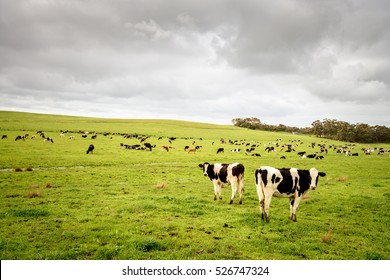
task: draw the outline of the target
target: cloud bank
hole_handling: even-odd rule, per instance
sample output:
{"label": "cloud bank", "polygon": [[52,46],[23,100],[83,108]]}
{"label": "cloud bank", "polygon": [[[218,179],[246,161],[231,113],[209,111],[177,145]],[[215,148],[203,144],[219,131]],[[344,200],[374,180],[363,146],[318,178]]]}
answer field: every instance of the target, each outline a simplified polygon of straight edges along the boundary
{"label": "cloud bank", "polygon": [[178,1],[146,0],[90,1],[60,0],[12,1],[0,0],[0,110],[11,110],[118,118],[152,118],[175,119],[227,124],[234,118],[254,116],[269,124],[282,124],[304,127],[319,119],[330,118],[356,123],[390,126],[390,74],[390,18],[388,14],[390,2],[385,0],[323,1],[259,1],[255,0],[241,1]]}

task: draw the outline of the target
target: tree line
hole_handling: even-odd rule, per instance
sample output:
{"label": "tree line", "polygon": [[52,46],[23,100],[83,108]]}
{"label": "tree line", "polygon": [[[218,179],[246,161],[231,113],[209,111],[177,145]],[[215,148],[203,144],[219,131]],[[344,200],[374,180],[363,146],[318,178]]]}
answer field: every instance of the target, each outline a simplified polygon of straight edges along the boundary
{"label": "tree line", "polygon": [[324,119],[323,121],[317,120],[312,123],[310,127],[302,128],[286,126],[282,124],[276,125],[262,124],[259,118],[252,117],[250,118],[236,118],[232,119],[232,123],[236,126],[256,130],[262,130],[278,132],[284,132],[306,134],[312,134],[319,137],[342,141],[364,143],[390,143],[390,127],[382,126],[377,125],[373,126],[361,123],[353,124],[344,121],[340,121],[333,119]]}

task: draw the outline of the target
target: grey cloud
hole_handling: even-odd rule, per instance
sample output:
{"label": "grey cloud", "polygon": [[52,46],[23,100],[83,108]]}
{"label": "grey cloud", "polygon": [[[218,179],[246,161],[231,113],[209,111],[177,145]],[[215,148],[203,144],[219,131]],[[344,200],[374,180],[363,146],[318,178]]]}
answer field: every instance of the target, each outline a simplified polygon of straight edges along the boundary
{"label": "grey cloud", "polygon": [[[343,107],[343,102],[350,104],[389,104],[390,62],[388,58],[390,36],[389,2],[380,0],[368,1],[294,1],[236,1],[232,0],[166,1],[161,0],[83,1],[68,0],[50,1],[0,1],[0,95],[2,102],[0,109],[15,109],[20,108],[50,112],[51,107],[57,111],[103,116],[107,107],[106,116],[127,117],[143,116],[218,121],[225,119],[228,124],[233,117],[257,116],[272,123],[285,122],[292,125],[295,120],[306,125],[318,117],[320,110],[311,110],[312,105],[323,107],[330,104],[338,110],[335,114],[357,117]],[[379,105],[381,114],[389,116],[385,109]],[[44,98],[45,106],[39,103]]]}

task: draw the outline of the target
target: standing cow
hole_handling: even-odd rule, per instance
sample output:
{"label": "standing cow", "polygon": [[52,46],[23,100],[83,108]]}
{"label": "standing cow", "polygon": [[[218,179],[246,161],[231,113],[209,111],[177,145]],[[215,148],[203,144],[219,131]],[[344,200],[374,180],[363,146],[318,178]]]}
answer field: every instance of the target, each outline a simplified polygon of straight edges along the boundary
{"label": "standing cow", "polygon": [[204,176],[208,176],[212,182],[214,187],[214,200],[216,200],[218,195],[221,200],[222,198],[222,188],[224,183],[230,184],[232,188],[232,195],[230,200],[230,204],[232,204],[238,187],[240,199],[239,203],[242,204],[243,195],[244,189],[244,167],[241,163],[226,164],[222,164],[218,163],[212,164],[206,162],[198,166],[202,168]]}
{"label": "standing cow", "polygon": [[301,170],[294,168],[286,169],[288,168],[279,169],[267,166],[262,166],[255,171],[256,185],[260,206],[261,219],[265,219],[269,223],[269,208],[272,196],[286,198],[290,198],[290,219],[296,222],[296,211],[303,196],[309,189],[315,190],[317,186],[319,176],[323,177],[327,174],[323,172],[318,172],[318,170],[314,168],[307,170]]}

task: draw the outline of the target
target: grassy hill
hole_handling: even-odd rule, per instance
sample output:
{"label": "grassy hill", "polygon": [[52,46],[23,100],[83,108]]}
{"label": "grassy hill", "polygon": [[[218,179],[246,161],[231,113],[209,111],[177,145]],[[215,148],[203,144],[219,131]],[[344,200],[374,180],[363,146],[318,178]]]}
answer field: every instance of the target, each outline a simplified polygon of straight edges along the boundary
{"label": "grassy hill", "polygon": [[[0,259],[389,259],[390,193],[389,154],[365,156],[360,149],[367,146],[339,142],[307,136],[248,130],[231,126],[168,120],[136,120],[89,118],[0,111],[0,135],[8,135],[0,141]],[[261,222],[254,178],[254,170],[261,165],[279,167],[316,168],[327,173],[326,177],[320,179],[318,189],[309,193],[301,203],[297,212],[297,224],[289,220],[289,200],[272,198],[269,223]],[[243,206],[237,200],[229,206],[230,186],[225,186],[222,201],[213,201],[213,185],[202,174],[197,164],[205,162],[242,162],[245,167],[245,190]],[[300,151],[319,152],[319,143],[329,147],[324,160],[302,159],[295,154]],[[140,145],[143,138],[156,147],[152,151],[124,149],[121,144]],[[330,145],[348,147],[351,151],[360,153],[358,157],[348,157],[333,150]],[[262,155],[258,157],[245,154],[245,148],[256,144],[255,152]],[[187,146],[200,145],[202,149],[193,154],[183,150]],[[286,144],[297,145],[294,152],[287,153],[281,147]],[[42,141],[38,131],[53,139],[54,143]],[[90,143],[96,147],[93,154],[85,154]],[[264,150],[268,146],[274,146],[277,152],[269,153]],[[15,141],[16,135],[27,135],[26,139]],[[173,147],[168,153],[160,147],[164,145]],[[215,154],[219,147],[225,148],[224,154]],[[390,147],[379,143],[370,147]],[[230,152],[234,148],[242,148],[239,153]],[[81,137],[84,132],[90,132],[86,138]],[[127,138],[131,134],[140,137]],[[96,139],[90,138],[96,132]]]}

